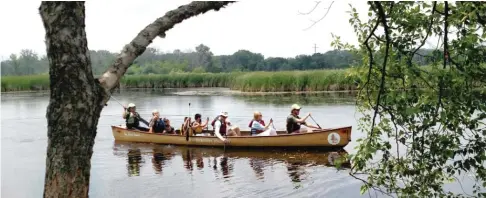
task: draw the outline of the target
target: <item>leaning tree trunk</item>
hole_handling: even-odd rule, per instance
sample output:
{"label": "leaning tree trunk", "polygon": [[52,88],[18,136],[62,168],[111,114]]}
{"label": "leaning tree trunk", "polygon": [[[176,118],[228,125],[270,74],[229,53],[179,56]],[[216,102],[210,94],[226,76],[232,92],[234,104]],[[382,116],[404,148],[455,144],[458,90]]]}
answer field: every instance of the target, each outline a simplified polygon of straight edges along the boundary
{"label": "leaning tree trunk", "polygon": [[50,85],[50,100],[46,115],[48,123],[48,142],[44,193],[44,197],[88,197],[90,172],[90,161],[99,117],[103,107],[118,84],[120,79],[136,58],[143,53],[148,45],[158,36],[165,37],[165,32],[184,20],[211,10],[218,10],[231,2],[193,2],[166,13],[163,17],[157,19],[142,30],[130,43],[125,46],[114,62],[99,79],[94,79],[92,72],[85,30],[85,11],[84,2],[42,2],[39,9],[46,33],[47,56],[49,61]]}
{"label": "leaning tree trunk", "polygon": [[46,32],[45,40],[47,48],[47,56],[49,61],[50,89],[50,101],[47,109],[48,133],[48,143],[44,193],[44,197],[87,197],[89,184],[92,151],[99,117],[100,117],[103,88],[97,82],[93,76],[91,66],[85,30],[85,15],[84,2],[41,2],[40,11]]}

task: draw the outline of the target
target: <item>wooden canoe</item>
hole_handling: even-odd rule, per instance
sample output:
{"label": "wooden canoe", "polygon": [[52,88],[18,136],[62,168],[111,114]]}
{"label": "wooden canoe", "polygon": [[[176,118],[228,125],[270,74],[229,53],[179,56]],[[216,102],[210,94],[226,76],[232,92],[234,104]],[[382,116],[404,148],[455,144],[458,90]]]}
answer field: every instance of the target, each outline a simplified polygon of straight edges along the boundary
{"label": "wooden canoe", "polygon": [[191,136],[187,142],[186,137],[178,134],[161,134],[149,133],[137,130],[130,130],[120,126],[112,126],[112,132],[116,141],[137,142],[152,143],[195,146],[242,147],[318,147],[341,148],[346,146],[351,140],[351,126],[338,128],[324,129],[307,133],[289,134],[279,131],[277,136],[244,136],[243,134],[248,134],[250,131],[242,131],[242,136],[228,136],[229,143],[225,144],[215,136]]}

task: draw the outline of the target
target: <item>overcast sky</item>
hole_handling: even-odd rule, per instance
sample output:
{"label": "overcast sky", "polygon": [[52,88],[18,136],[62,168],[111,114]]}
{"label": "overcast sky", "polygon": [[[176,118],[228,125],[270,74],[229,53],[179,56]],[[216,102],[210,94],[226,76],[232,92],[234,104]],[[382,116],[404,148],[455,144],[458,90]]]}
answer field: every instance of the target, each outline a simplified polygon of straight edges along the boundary
{"label": "overcast sky", "polygon": [[[231,54],[240,49],[245,49],[255,52],[261,53],[266,57],[276,56],[285,57],[293,57],[299,54],[313,54],[315,42],[318,52],[325,52],[332,49],[330,45],[332,40],[331,33],[340,35],[345,42],[357,43],[356,35],[349,23],[349,3],[353,4],[365,18],[368,8],[365,1],[335,1],[327,17],[308,30],[303,30],[312,24],[311,20],[316,20],[323,16],[331,1],[323,1],[311,15],[301,15],[297,12],[307,12],[315,6],[315,1],[267,1],[247,0],[232,4],[218,12],[212,11],[184,21],[168,32],[165,39],[157,38],[150,46],[166,51],[194,49],[196,45],[203,43],[208,46],[215,55]],[[86,28],[88,40],[88,47],[92,50],[105,49],[114,52],[119,52],[124,45],[130,41],[143,28],[157,18],[163,16],[166,12],[191,1],[159,0],[140,0],[120,1],[108,0],[96,1],[92,0],[86,2]],[[38,10],[40,1],[2,1],[0,8],[0,18],[2,26],[1,36],[0,55],[2,59],[7,59],[11,53],[19,53],[21,49],[32,49],[39,54],[45,55],[44,30]]]}

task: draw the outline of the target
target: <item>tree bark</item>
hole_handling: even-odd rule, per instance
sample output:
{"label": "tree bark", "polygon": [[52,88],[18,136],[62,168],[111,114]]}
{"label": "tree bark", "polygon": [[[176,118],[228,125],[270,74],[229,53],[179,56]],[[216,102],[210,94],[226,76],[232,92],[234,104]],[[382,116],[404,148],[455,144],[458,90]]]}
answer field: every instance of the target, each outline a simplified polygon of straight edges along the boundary
{"label": "tree bark", "polygon": [[193,2],[169,12],[163,17],[159,18],[140,32],[133,41],[126,45],[111,67],[98,79],[93,78],[85,29],[85,11],[84,2],[49,2],[43,1],[39,9],[46,33],[45,39],[49,64],[50,86],[50,99],[46,115],[48,126],[48,141],[44,193],[44,197],[88,197],[91,160],[98,121],[102,109],[124,74],[135,58],[142,54],[156,36],[165,36],[166,31],[186,19],[211,10],[217,10],[232,2]]}
{"label": "tree bark", "polygon": [[85,30],[85,13],[84,2],[49,2],[43,1],[39,9],[46,33],[45,39],[47,50],[47,55],[50,66],[49,70],[50,78],[50,99],[46,115],[48,123],[48,142],[44,193],[44,197],[88,197],[88,192],[90,172],[90,161],[99,117],[102,109],[100,105],[102,98],[102,88],[93,77],[90,60]]}

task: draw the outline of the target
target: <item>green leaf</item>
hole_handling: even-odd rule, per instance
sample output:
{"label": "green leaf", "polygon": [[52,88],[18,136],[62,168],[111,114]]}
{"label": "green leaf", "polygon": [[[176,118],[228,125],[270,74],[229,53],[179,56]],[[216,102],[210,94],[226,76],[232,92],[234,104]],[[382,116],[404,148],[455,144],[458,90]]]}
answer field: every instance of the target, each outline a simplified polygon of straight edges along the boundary
{"label": "green leaf", "polygon": [[363,195],[368,189],[369,188],[365,185],[362,185],[360,188],[360,194]]}

